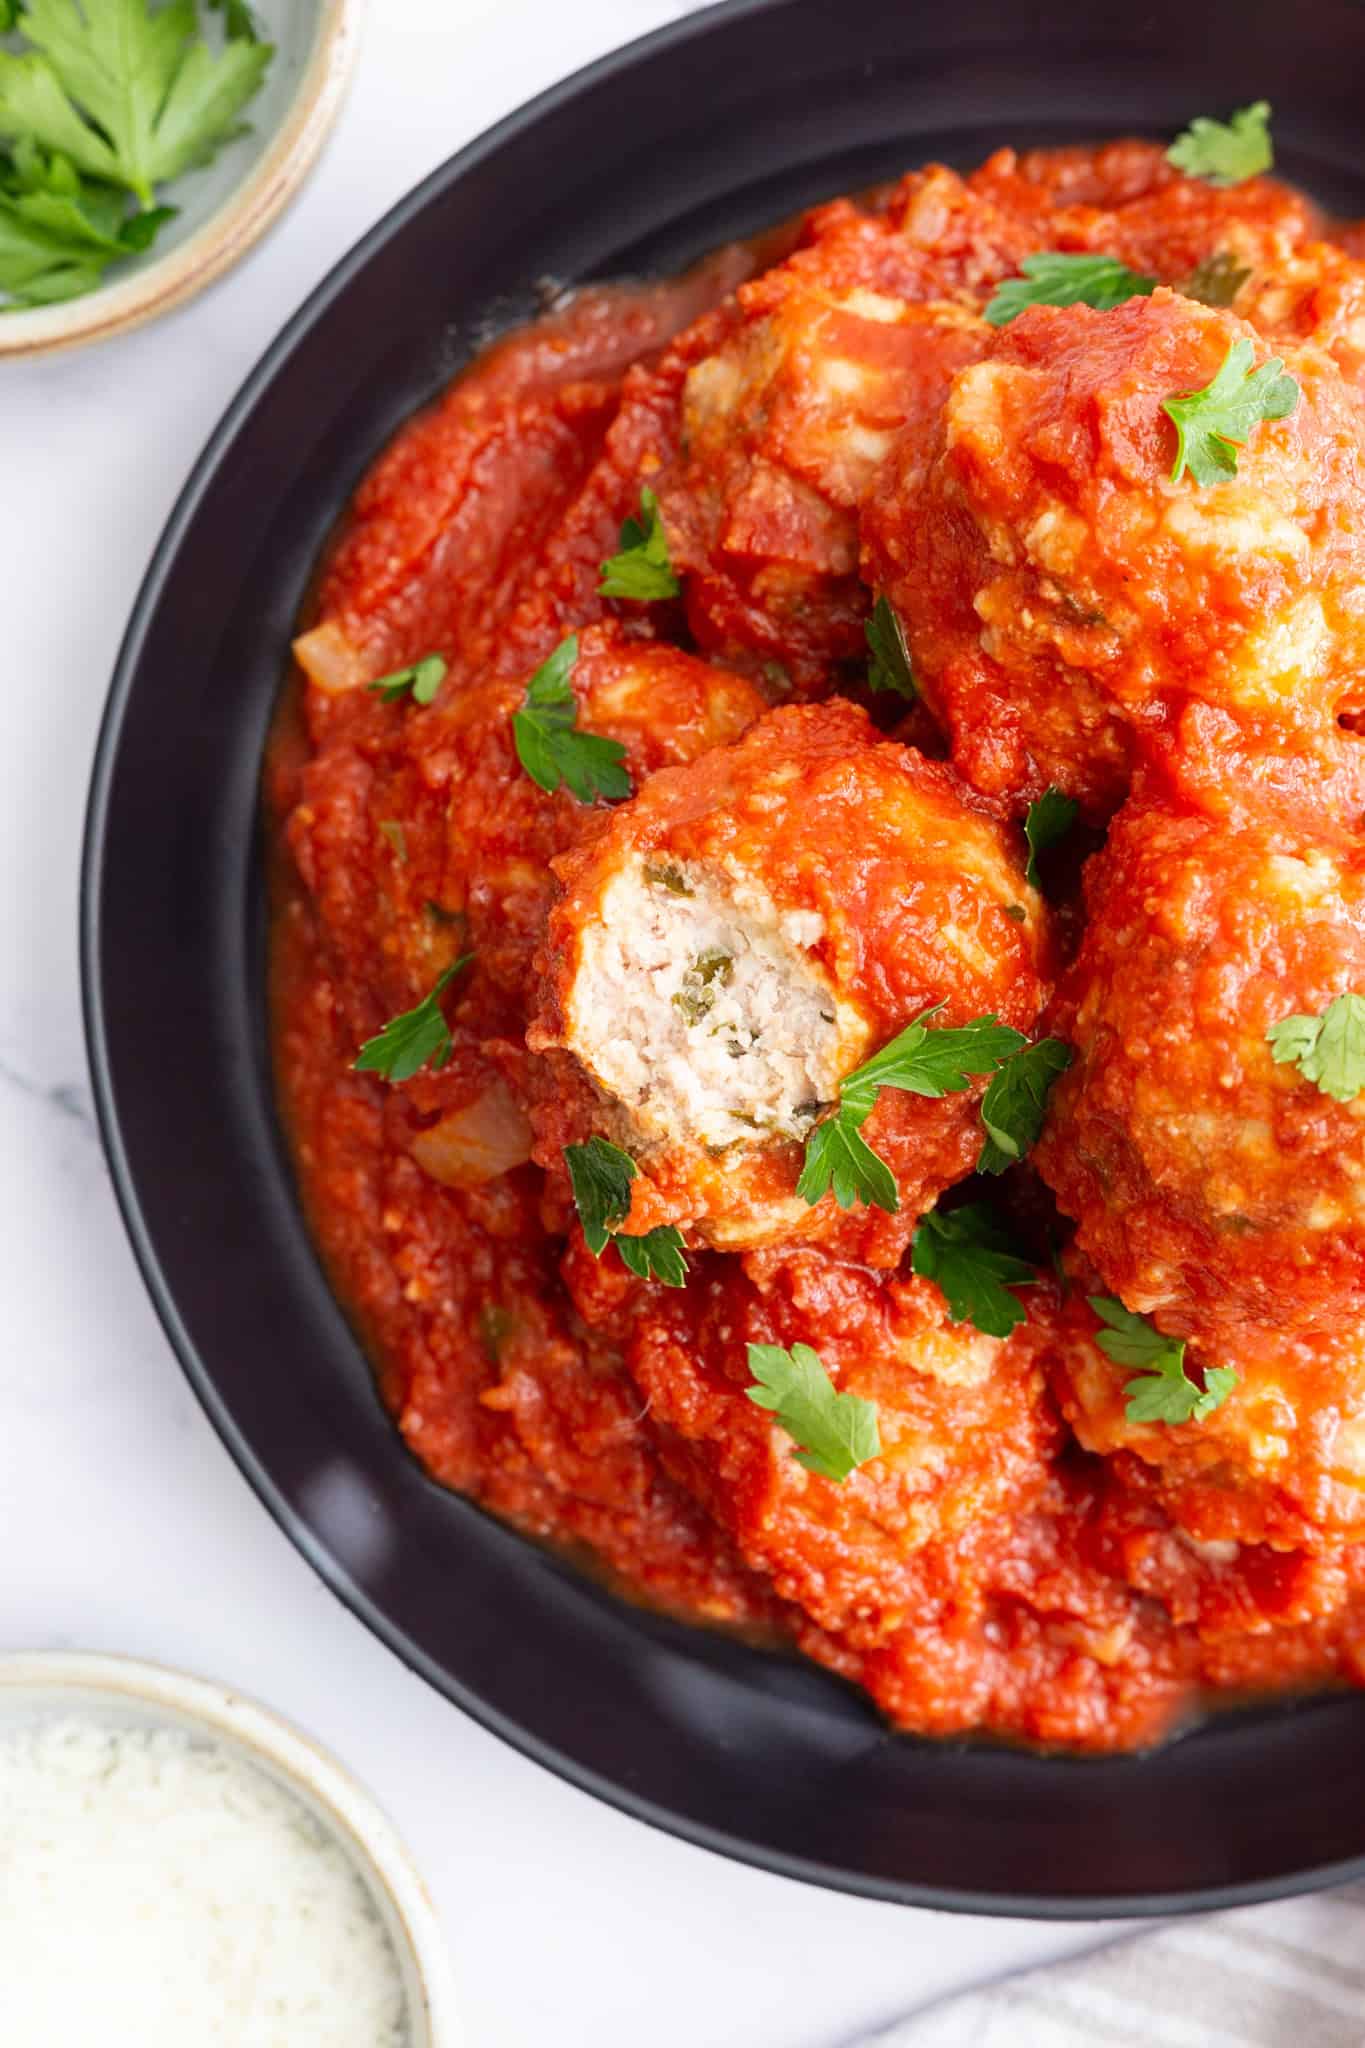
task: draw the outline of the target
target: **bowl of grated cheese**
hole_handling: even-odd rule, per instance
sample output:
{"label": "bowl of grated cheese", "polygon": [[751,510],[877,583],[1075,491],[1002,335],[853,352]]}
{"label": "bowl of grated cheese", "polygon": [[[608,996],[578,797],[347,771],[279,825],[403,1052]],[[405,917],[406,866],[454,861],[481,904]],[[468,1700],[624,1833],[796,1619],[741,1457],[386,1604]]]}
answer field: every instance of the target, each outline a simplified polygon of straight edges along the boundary
{"label": "bowl of grated cheese", "polygon": [[97,2040],[109,2048],[384,2048],[459,2048],[449,1965],[439,1928],[416,1869],[387,1817],[342,1766],[297,1729],[252,1700],[211,1682],[121,1657],[69,1653],[0,1655],[0,1971],[7,2038],[40,2048]]}

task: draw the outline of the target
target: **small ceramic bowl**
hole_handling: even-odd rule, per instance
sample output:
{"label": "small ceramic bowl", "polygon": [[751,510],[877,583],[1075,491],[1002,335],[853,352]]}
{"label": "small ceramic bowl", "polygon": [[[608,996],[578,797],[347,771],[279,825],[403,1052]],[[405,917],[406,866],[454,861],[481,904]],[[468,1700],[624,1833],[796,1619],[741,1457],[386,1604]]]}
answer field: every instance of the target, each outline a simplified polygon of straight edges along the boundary
{"label": "small ceramic bowl", "polygon": [[172,1726],[208,1738],[252,1764],[299,1801],[342,1850],[365,1885],[391,1941],[401,1974],[408,2012],[409,2048],[459,2048],[465,2037],[456,2020],[450,1967],[443,1937],[419,1875],[394,1827],[371,1797],[339,1763],[300,1730],[257,1703],[228,1688],[163,1667],[117,1656],[60,1652],[0,1654],[0,1735],[15,1725],[54,1715],[88,1714],[104,1725]]}
{"label": "small ceramic bowl", "polygon": [[305,181],[338,114],[357,55],[365,0],[259,0],[259,15],[276,51],[264,87],[243,114],[249,132],[227,145],[208,167],[177,179],[170,198],[180,210],[144,256],[117,266],[106,283],[84,296],[55,305],[4,313],[0,318],[0,359],[49,352],[99,340],[146,322],[193,296],[237,261],[274,222]]}

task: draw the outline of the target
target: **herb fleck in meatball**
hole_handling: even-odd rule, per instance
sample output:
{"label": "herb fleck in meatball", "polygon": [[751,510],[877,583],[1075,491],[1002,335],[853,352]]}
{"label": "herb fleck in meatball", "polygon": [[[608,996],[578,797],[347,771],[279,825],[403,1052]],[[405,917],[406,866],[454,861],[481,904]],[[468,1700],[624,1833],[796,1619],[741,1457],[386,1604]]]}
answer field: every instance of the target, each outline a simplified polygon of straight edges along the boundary
{"label": "herb fleck in meatball", "polygon": [[700,1241],[736,1248],[817,1234],[880,1264],[896,1263],[917,1215],[972,1164],[982,1144],[975,1089],[934,1099],[884,1088],[864,1130],[897,1178],[901,1211],[839,1210],[829,1195],[813,1208],[796,1194],[804,1140],[851,1070],[934,1005],[945,1025],[991,1013],[1019,1029],[1031,1026],[1045,993],[1046,947],[1042,902],[1025,881],[1014,836],[943,767],[877,735],[865,714],[845,701],[770,712],[737,744],[654,778],[591,839],[556,864],[564,890],[548,921],[546,993],[527,1042],[553,1059],[540,1114],[541,1158],[553,1166],[564,1143],[594,1132],[625,1148],[638,1163],[627,1234],[677,1222]]}
{"label": "herb fleck in meatball", "polygon": [[1334,719],[1360,702],[1365,642],[1365,437],[1358,412],[1335,366],[1317,351],[1285,351],[1301,396],[1291,416],[1254,425],[1237,456],[1236,474],[1212,485],[1171,478],[1177,438],[1162,401],[1207,386],[1239,339],[1254,339],[1259,360],[1268,347],[1239,319],[1162,290],[1112,310],[1035,307],[1003,329],[991,355],[955,377],[934,439],[902,441],[864,518],[866,575],[889,593],[904,623],[921,689],[950,732],[954,761],[969,783],[1022,805],[1055,783],[1102,819],[1126,793],[1134,754],[1168,747],[1187,705],[1211,706],[1269,746],[1331,731]]}

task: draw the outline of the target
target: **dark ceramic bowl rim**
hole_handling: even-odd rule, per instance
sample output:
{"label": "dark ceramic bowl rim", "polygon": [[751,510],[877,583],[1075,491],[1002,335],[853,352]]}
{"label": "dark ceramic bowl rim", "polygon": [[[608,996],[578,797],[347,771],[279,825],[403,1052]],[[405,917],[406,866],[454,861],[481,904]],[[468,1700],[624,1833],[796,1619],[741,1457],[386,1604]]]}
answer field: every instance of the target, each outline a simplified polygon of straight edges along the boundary
{"label": "dark ceramic bowl rim", "polygon": [[877,1878],[758,1844],[668,1809],[579,1762],[491,1705],[435,1662],[373,1601],[281,1492],[225,1404],[182,1319],[147,1224],[123,1142],[110,1061],[99,961],[100,881],[111,782],[126,710],[147,634],[165,592],[179,547],[243,421],[294,346],[365,267],[440,191],[459,180],[510,139],[591,87],[630,69],[638,60],[708,33],[720,21],[777,9],[784,0],[721,0],[616,48],[522,105],[436,168],[374,224],[315,287],[269,345],[226,409],[189,474],[156,545],[121,644],[96,744],[83,842],[79,907],[79,946],[82,1005],[96,1111],[120,1212],[156,1312],[191,1387],[229,1454],[281,1530],[343,1604],[411,1670],[513,1749],[615,1809],[689,1843],[772,1874],[866,1898],[942,1911],[1058,1921],[1135,1919],[1221,1909],[1295,1896],[1365,1877],[1365,1853],[1278,1877],[1185,1890],[1090,1896],[1022,1892],[984,1893],[905,1880]]}

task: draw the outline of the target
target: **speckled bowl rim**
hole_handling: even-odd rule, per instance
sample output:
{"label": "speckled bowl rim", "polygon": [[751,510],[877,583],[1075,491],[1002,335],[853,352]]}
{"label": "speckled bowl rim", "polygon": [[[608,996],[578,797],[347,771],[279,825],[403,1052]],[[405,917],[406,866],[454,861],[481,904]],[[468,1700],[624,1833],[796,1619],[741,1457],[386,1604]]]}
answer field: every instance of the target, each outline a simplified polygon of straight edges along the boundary
{"label": "speckled bowl rim", "polygon": [[85,1652],[0,1652],[0,1716],[9,1691],[71,1692],[73,1709],[79,1700],[116,1707],[132,1707],[187,1720],[249,1755],[296,1790],[306,1806],[317,1808],[372,1886],[382,1890],[396,1932],[402,1939],[422,2006],[409,2016],[412,2048],[460,2048],[467,2038],[457,2019],[453,1978],[446,1944],[422,1878],[395,1827],[372,1796],[333,1755],[299,1727],[238,1689],[170,1667],[122,1655]]}
{"label": "speckled bowl rim", "polygon": [[266,232],[300,189],[317,160],[339,112],[357,59],[367,0],[322,0],[313,47],[294,95],[262,156],[228,197],[185,242],[145,268],[85,296],[58,305],[8,313],[0,319],[0,360],[50,353],[92,343],[135,328],[188,301],[238,261]]}

